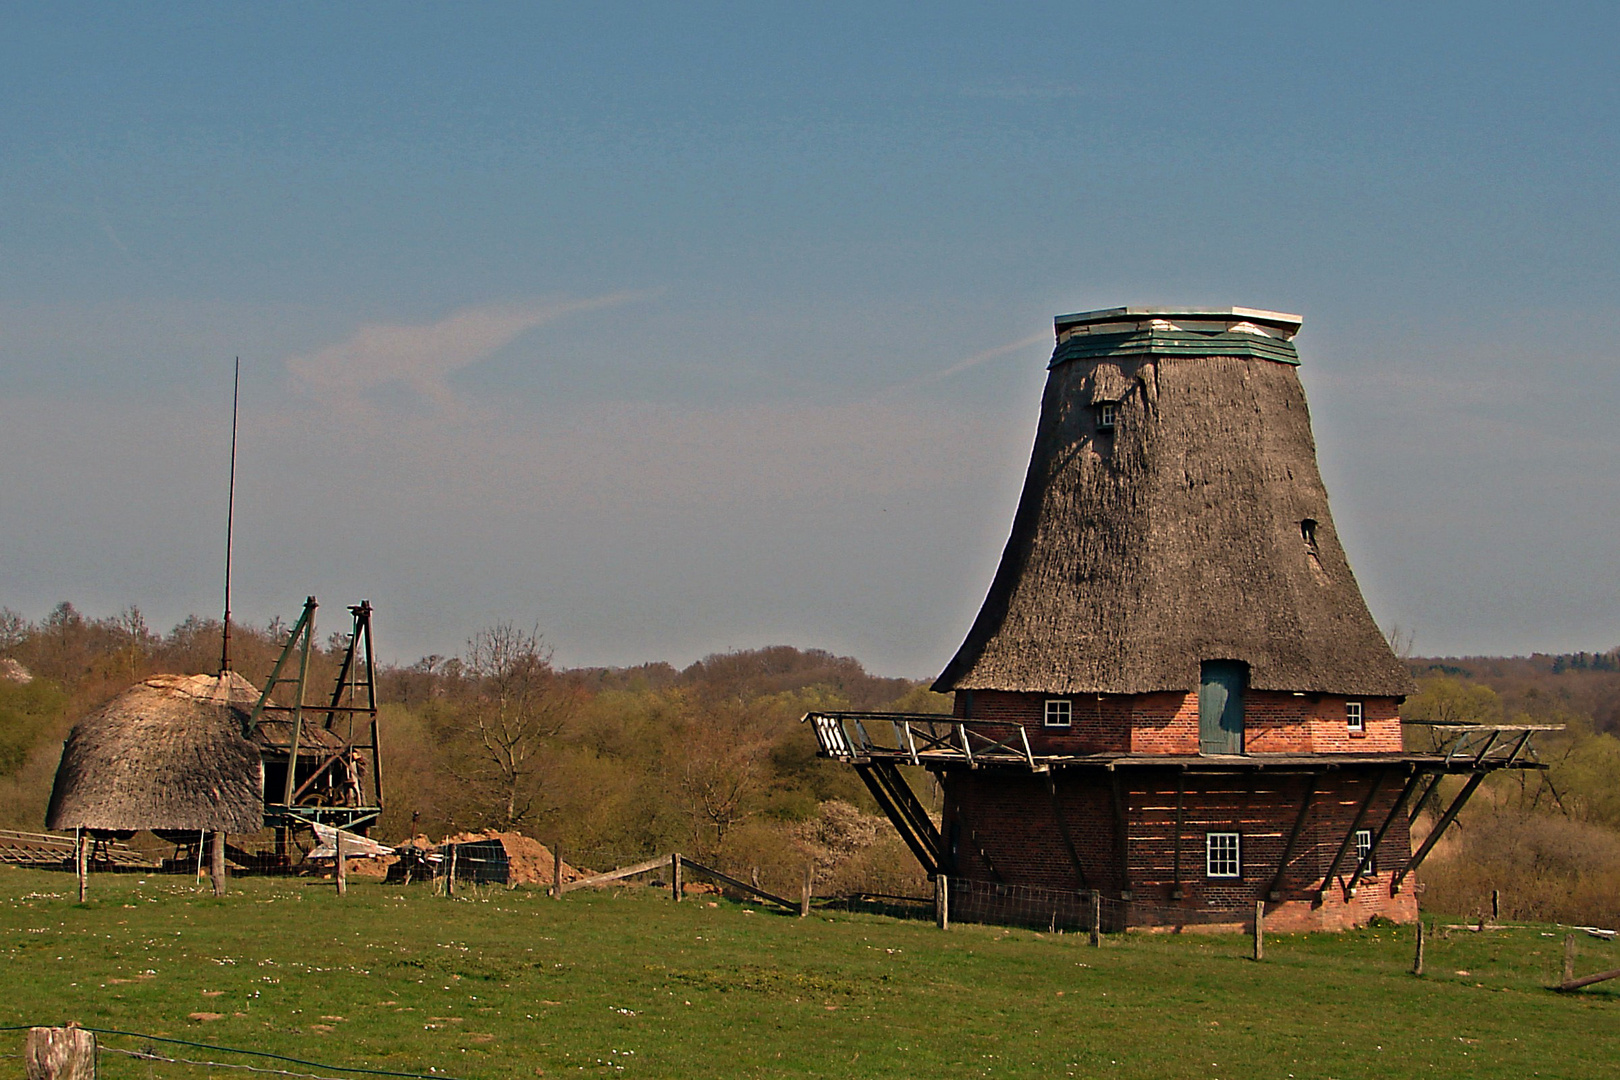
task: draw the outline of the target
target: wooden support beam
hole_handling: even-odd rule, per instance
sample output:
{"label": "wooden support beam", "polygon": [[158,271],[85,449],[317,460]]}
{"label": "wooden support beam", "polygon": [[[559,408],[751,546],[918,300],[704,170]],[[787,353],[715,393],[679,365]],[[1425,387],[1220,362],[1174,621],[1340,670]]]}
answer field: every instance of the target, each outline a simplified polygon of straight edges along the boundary
{"label": "wooden support beam", "polygon": [[1130,900],[1133,896],[1129,862],[1129,799],[1124,780],[1119,771],[1113,769],[1111,773],[1112,783],[1112,799],[1116,829],[1116,842],[1118,850],[1122,900]]}
{"label": "wooden support beam", "polygon": [[1320,780],[1321,772],[1313,772],[1306,778],[1304,794],[1297,814],[1275,872],[1271,881],[1267,888],[1267,897],[1274,901],[1281,899],[1281,889],[1288,864],[1294,855],[1307,820],[1309,810]]}
{"label": "wooden support beam", "polygon": [[1442,768],[1430,774],[1421,794],[1412,801],[1412,808],[1408,816],[1408,823],[1412,825],[1423,811],[1426,804],[1437,790],[1439,782],[1444,773]]}
{"label": "wooden support beam", "polygon": [[1397,799],[1379,828],[1374,833],[1368,851],[1358,862],[1345,890],[1347,898],[1352,895],[1359,882],[1375,863],[1376,855],[1386,833],[1421,780],[1423,773],[1414,771],[1408,779]]}
{"label": "wooden support beam", "polygon": [[1360,804],[1354,818],[1330,864],[1317,893],[1317,902],[1324,900],[1333,878],[1347,851],[1354,843],[1355,832],[1359,830],[1372,803],[1390,770],[1383,770],[1376,774],[1365,797]]}
{"label": "wooden support beam", "polygon": [[1171,899],[1181,900],[1184,895],[1181,872],[1181,855],[1184,827],[1184,796],[1186,784],[1186,771],[1184,767],[1178,771],[1174,834],[1173,838],[1172,875],[1172,884]]}
{"label": "wooden support beam", "polygon": [[859,775],[926,872],[933,875],[942,868],[943,842],[921,804],[892,761],[869,761],[855,766]]}
{"label": "wooden support beam", "polygon": [[1071,833],[1061,811],[1056,784],[1056,770],[1046,772],[1047,785],[1053,813],[1060,834],[1077,876],[1078,888],[1083,890],[1089,887],[1084,867]]}
{"label": "wooden support beam", "polygon": [[1417,869],[1438,841],[1445,829],[1449,826],[1486,775],[1483,770],[1470,775],[1469,779],[1426,838],[1420,848],[1400,871],[1395,874],[1391,884],[1392,891],[1398,890],[1405,878]]}

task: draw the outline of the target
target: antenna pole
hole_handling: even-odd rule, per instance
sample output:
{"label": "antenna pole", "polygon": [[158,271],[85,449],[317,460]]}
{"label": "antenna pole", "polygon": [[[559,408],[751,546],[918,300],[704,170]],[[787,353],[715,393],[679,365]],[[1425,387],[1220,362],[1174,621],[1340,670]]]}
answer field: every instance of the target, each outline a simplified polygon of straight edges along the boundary
{"label": "antenna pole", "polygon": [[234,515],[234,486],[236,461],[240,373],[240,356],[235,359],[233,387],[232,427],[225,563],[223,628],[220,673],[222,677],[231,670],[230,650],[231,630],[231,574]]}

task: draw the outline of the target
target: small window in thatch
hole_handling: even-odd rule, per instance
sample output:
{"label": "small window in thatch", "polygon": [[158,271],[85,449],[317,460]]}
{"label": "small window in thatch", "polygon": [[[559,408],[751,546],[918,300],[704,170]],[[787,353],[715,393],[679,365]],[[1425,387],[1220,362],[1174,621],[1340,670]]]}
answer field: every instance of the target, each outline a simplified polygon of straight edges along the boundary
{"label": "small window in thatch", "polygon": [[1362,702],[1356,701],[1346,701],[1346,710],[1347,729],[1353,733],[1359,733],[1364,731],[1364,715]]}
{"label": "small window in thatch", "polygon": [[1045,703],[1044,716],[1044,726],[1048,728],[1069,728],[1072,724],[1072,702],[1068,699],[1047,699]]}
{"label": "small window in thatch", "polygon": [[1240,834],[1236,832],[1208,832],[1206,836],[1206,875],[1211,878],[1241,878],[1241,849]]}
{"label": "small window in thatch", "polygon": [[1111,431],[1116,427],[1118,402],[1101,402],[1096,405],[1097,415],[1097,427],[1099,431]]}

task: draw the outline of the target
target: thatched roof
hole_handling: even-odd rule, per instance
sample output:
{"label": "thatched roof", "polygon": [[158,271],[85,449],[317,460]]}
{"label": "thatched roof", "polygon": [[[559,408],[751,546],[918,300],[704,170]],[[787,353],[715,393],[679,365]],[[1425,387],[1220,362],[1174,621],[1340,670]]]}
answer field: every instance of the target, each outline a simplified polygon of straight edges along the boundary
{"label": "thatched roof", "polygon": [[[1253,688],[1370,696],[1407,694],[1411,680],[1372,620],[1337,537],[1321,477],[1292,341],[1298,317],[1236,309],[1196,313],[1118,309],[1061,318],[1028,475],[1002,560],[978,619],[933,689],[1128,694],[1196,687],[1202,660],[1244,660]],[[1101,403],[1114,403],[1118,421],[1111,433],[1098,425]]]}
{"label": "thatched roof", "polygon": [[259,693],[246,679],[233,672],[221,677],[157,675],[129,689],[74,727],[65,744],[48,811],[47,828],[143,829],[255,831],[263,826],[263,772],[259,750],[243,736],[243,724]]}

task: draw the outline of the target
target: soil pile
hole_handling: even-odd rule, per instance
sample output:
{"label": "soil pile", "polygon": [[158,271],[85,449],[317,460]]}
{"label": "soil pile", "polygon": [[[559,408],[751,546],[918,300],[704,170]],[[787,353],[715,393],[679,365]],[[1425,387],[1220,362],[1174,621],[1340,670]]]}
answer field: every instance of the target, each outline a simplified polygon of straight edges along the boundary
{"label": "soil pile", "polygon": [[[554,883],[555,858],[552,850],[538,841],[517,832],[485,831],[454,834],[445,841],[436,843],[423,836],[414,837],[401,846],[424,848],[436,848],[445,843],[462,843],[493,840],[499,841],[506,852],[509,864],[509,882],[515,885],[550,886]],[[564,862],[561,867],[561,874],[564,884],[591,876],[595,871],[576,867]]]}

